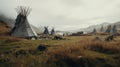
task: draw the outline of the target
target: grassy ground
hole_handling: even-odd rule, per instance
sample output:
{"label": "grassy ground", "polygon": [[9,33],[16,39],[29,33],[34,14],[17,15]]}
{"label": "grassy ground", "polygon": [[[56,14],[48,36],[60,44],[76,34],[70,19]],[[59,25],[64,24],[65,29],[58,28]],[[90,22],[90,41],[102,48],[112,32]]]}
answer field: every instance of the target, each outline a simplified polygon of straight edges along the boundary
{"label": "grassy ground", "polygon": [[[7,36],[10,31],[12,29],[3,22],[0,22],[0,67],[120,67],[120,38],[119,36],[115,38],[115,40],[111,42],[105,42],[104,39],[107,36],[100,36],[101,41],[99,41],[95,40],[95,35],[93,36],[88,36],[64,37],[68,39],[66,40],[30,40],[22,39],[14,37]],[[38,48],[38,47],[40,44],[44,44],[47,48],[46,50],[40,51]]]}
{"label": "grassy ground", "polygon": [[[96,41],[94,38],[94,36],[85,36],[67,37],[66,36],[67,40],[29,40],[21,39],[13,37],[5,36],[1,36],[0,39],[0,67],[120,67],[120,37],[116,37],[115,40],[116,41],[109,42],[105,42],[104,40],[104,36],[101,36],[102,41]],[[44,44],[47,48],[46,50],[42,51],[38,50],[38,46],[41,44]]]}

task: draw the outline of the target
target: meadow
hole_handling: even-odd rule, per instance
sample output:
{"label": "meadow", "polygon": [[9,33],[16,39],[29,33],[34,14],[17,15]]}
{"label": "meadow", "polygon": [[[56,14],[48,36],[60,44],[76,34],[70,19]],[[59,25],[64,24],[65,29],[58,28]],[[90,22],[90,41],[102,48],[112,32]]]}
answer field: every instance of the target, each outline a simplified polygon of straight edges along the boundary
{"label": "meadow", "polygon": [[[7,36],[0,36],[0,66],[3,67],[120,67],[120,38],[119,36],[115,37],[114,41],[109,41],[111,42],[104,41],[104,38],[107,36],[100,36],[101,38],[101,40],[95,40],[95,36],[70,36],[66,37],[65,36],[66,40],[51,40],[53,39],[45,40],[46,39],[38,40],[28,40],[20,38],[13,37]],[[38,47],[41,43],[42,44],[47,48],[44,50],[39,50]]]}

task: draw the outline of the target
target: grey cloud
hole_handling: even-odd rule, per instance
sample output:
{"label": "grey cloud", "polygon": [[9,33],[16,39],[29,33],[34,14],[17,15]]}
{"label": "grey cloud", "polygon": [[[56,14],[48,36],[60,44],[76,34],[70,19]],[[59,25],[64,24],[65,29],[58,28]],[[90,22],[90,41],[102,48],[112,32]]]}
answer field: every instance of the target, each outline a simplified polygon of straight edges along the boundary
{"label": "grey cloud", "polygon": [[63,4],[70,6],[70,7],[73,6],[75,7],[83,4],[82,1],[83,0],[60,0],[62,3]]}
{"label": "grey cloud", "polygon": [[120,8],[119,10],[120,4],[120,0],[0,0],[0,12],[1,12],[6,15],[10,17],[11,17],[15,18],[17,15],[16,11],[14,10],[17,6],[21,5],[26,6],[30,6],[32,9],[32,11],[28,17],[29,22],[34,25],[37,26],[52,26],[59,30],[66,30],[75,29],[79,28],[86,27],[89,25],[100,24],[103,22],[113,22],[120,21]]}

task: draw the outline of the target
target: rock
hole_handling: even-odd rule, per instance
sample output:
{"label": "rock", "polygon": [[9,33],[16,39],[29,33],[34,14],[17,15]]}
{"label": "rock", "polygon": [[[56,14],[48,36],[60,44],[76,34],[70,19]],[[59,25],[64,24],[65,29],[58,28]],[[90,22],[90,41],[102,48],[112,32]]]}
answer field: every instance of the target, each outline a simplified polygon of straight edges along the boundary
{"label": "rock", "polygon": [[54,36],[54,40],[62,40],[63,38],[59,36]]}

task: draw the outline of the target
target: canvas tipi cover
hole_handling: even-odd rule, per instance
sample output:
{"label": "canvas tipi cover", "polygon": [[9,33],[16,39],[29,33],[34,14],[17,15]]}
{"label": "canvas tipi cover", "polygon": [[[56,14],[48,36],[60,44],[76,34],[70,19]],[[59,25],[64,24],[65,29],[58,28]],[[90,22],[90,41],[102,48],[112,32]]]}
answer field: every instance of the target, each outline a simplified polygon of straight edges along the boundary
{"label": "canvas tipi cover", "polygon": [[17,8],[18,16],[17,16],[15,25],[11,32],[12,37],[13,36],[20,37],[27,37],[25,38],[33,37],[37,37],[37,34],[36,33],[32,28],[27,19],[27,17],[30,12],[30,8],[27,8],[22,6],[21,8],[21,6]]}

